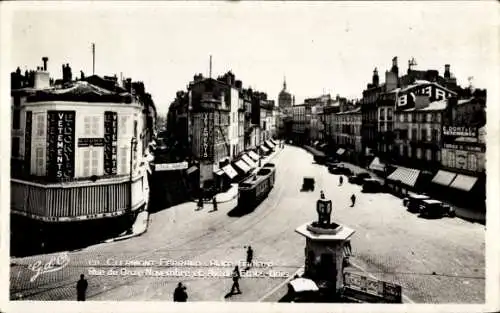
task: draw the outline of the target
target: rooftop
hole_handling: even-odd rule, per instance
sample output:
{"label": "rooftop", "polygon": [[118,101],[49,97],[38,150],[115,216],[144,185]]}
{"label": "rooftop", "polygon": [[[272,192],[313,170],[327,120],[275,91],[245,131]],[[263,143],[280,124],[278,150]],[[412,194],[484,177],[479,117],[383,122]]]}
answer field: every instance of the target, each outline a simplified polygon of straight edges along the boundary
{"label": "rooftop", "polygon": [[448,101],[445,98],[444,100],[440,100],[429,103],[429,105],[425,107],[421,108],[413,108],[404,110],[405,112],[418,111],[438,111],[445,110],[447,106]]}

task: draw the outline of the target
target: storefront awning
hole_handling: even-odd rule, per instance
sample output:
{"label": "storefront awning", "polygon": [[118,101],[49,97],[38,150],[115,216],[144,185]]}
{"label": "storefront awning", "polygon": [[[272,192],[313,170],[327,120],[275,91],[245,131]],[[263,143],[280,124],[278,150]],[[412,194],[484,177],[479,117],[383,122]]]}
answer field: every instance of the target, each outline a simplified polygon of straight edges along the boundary
{"label": "storefront awning", "polygon": [[385,164],[381,163],[379,158],[377,157],[375,157],[369,166],[370,171],[371,170],[384,171],[385,169]]}
{"label": "storefront awning", "polygon": [[227,176],[231,179],[232,179],[238,175],[235,169],[230,165],[227,165],[222,168],[222,169]]}
{"label": "storefront awning", "polygon": [[269,148],[273,149],[275,146],[271,141],[267,140],[266,142],[265,140],[265,143]]}
{"label": "storefront awning", "polygon": [[221,169],[214,171],[214,175],[215,174],[219,176],[223,175],[224,173],[225,172]]}
{"label": "storefront awning", "polygon": [[397,181],[398,181],[410,187],[414,187],[417,181],[420,171],[415,169],[408,168],[402,167],[397,167],[397,169],[391,174],[387,177],[388,180]]}
{"label": "storefront awning", "polygon": [[248,164],[246,164],[243,160],[239,160],[234,163],[240,170],[241,170],[245,173],[248,173],[251,169]]}
{"label": "storefront awning", "polygon": [[258,154],[253,151],[249,151],[248,154],[254,161],[258,161],[259,159],[260,158]]}
{"label": "storefront awning", "polygon": [[277,145],[277,143],[274,139],[270,139],[271,142],[275,145]]}
{"label": "storefront awning", "polygon": [[341,148],[339,148],[336,153],[339,155],[342,155],[345,151],[345,149]]}
{"label": "storefront awning", "polygon": [[268,153],[270,150],[266,147],[262,145],[263,146],[258,147],[265,153]]}
{"label": "storefront awning", "polygon": [[242,160],[246,162],[251,168],[253,168],[257,167],[257,165],[248,155],[244,154],[243,154],[241,158],[242,158]]}
{"label": "storefront awning", "polygon": [[432,184],[433,183],[448,187],[450,185],[457,175],[458,174],[442,170],[439,170],[432,180]]}
{"label": "storefront awning", "polygon": [[473,188],[478,179],[477,177],[468,176],[466,175],[458,174],[451,184],[450,187],[468,192],[469,191]]}
{"label": "storefront awning", "polygon": [[198,169],[198,167],[196,166],[192,166],[188,168],[186,172],[188,175],[193,173],[197,171]]}

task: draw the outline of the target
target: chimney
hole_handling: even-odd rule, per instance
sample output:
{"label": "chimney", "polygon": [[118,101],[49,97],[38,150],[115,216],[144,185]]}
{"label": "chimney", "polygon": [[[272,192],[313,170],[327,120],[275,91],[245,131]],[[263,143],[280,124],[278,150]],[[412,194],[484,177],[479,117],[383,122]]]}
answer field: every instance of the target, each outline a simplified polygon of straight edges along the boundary
{"label": "chimney", "polygon": [[451,78],[450,68],[450,64],[445,64],[444,78],[448,78],[447,79]]}
{"label": "chimney", "polygon": [[397,57],[394,57],[392,60],[392,65],[391,72],[395,73],[397,77],[398,75],[398,70]]}
{"label": "chimney", "polygon": [[379,83],[379,77],[377,68],[375,68],[373,72],[372,83],[374,87],[378,87]]}
{"label": "chimney", "polygon": [[242,86],[242,81],[240,80],[236,80],[235,83],[235,87],[240,90],[241,90]]}
{"label": "chimney", "polygon": [[47,67],[48,57],[44,57],[42,58],[43,64],[43,70],[46,71],[47,71]]}

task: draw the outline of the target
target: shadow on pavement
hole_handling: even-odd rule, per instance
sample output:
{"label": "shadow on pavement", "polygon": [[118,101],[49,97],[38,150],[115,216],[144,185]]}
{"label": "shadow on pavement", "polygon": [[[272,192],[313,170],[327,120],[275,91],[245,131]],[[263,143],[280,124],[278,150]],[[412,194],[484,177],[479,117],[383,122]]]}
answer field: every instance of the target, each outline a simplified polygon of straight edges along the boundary
{"label": "shadow on pavement", "polygon": [[255,208],[256,207],[241,207],[238,205],[235,207],[226,214],[230,217],[241,217],[243,216],[251,213],[254,212]]}

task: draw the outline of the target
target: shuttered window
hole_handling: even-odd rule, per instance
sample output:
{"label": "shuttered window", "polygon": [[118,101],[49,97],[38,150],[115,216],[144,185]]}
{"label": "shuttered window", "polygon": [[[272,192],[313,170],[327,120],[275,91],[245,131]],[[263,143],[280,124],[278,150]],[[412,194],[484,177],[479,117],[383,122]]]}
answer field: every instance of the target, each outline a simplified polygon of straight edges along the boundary
{"label": "shuttered window", "polygon": [[44,156],[44,148],[42,147],[36,147],[35,152],[35,175],[38,176],[43,176],[45,175]]}
{"label": "shuttered window", "polygon": [[102,120],[100,116],[85,116],[84,119],[84,132],[83,136],[87,137],[98,138],[103,136],[103,129]]}
{"label": "shuttered window", "polygon": [[81,172],[83,177],[99,176],[103,176],[103,148],[99,147],[91,147],[87,148],[81,148],[81,153],[83,154],[82,161],[82,168]]}
{"label": "shuttered window", "polygon": [[129,149],[126,147],[120,147],[120,152],[119,150],[120,158],[120,174],[124,175],[125,174],[129,174],[129,164],[128,157]]}
{"label": "shuttered window", "polygon": [[88,177],[92,176],[89,174],[91,173],[90,168],[90,150],[88,149],[84,149],[83,154],[83,175],[84,177]]}
{"label": "shuttered window", "polygon": [[33,115],[35,115],[36,127],[35,126],[36,131],[36,135],[39,137],[44,137],[45,135],[46,130],[45,119],[45,114],[43,113],[37,113]]}

